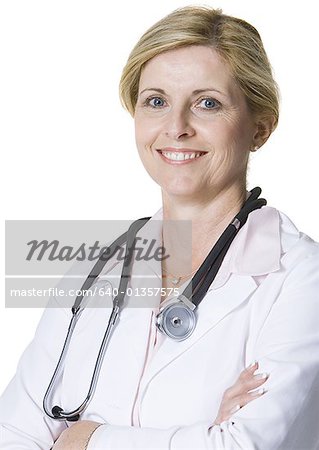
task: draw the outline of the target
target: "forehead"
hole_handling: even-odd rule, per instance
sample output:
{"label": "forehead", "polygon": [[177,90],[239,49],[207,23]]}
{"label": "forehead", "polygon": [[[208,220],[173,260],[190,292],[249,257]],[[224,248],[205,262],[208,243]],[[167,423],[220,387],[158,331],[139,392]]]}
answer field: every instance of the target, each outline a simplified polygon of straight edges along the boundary
{"label": "forehead", "polygon": [[165,90],[174,89],[188,89],[193,90],[211,87],[219,90],[227,94],[231,94],[238,90],[237,84],[228,66],[214,49],[208,46],[194,45],[165,52],[158,55],[148,61],[142,71],[140,79],[139,91],[151,87],[157,87]]}

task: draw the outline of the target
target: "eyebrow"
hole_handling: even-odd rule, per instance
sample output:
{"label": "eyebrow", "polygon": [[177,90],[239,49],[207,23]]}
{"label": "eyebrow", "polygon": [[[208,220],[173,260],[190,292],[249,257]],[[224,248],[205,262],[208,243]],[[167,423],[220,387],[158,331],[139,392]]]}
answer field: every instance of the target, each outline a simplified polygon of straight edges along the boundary
{"label": "eyebrow", "polygon": [[[223,96],[226,96],[226,94],[222,92],[215,88],[210,87],[208,88],[198,89],[193,91],[192,94],[196,95],[201,93],[209,91],[212,92],[216,92]],[[147,88],[141,91],[139,94],[140,95],[146,91],[155,91],[165,95],[166,93],[163,89],[159,88],[155,88],[149,87],[151,88]]]}

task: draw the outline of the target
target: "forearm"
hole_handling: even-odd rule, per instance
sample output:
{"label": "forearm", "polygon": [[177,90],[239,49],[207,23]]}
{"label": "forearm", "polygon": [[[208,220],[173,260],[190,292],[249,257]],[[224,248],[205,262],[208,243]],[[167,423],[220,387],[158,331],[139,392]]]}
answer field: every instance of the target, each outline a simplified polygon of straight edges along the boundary
{"label": "forearm", "polygon": [[60,436],[53,446],[52,450],[86,450],[88,446],[89,441],[94,432],[101,424],[96,422],[90,421],[80,421],[62,432]]}
{"label": "forearm", "polygon": [[230,422],[225,422],[220,426],[215,426],[211,427],[211,423],[201,422],[199,423],[182,427],[174,427],[163,429],[145,427],[121,426],[108,425],[100,427],[93,435],[88,445],[87,450],[126,450],[155,449],[176,450],[180,449],[209,450],[251,450],[255,448],[248,436],[246,431],[242,429],[240,424],[234,425]]}

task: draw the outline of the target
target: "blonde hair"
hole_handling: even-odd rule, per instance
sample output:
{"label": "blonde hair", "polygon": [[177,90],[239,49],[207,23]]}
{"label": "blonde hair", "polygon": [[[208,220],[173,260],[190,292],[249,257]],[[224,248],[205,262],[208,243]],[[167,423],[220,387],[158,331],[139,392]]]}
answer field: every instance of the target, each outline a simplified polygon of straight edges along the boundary
{"label": "blonde hair", "polygon": [[246,98],[248,105],[255,116],[259,118],[273,118],[272,132],[278,123],[279,113],[279,94],[277,85],[272,74],[272,70],[259,33],[253,26],[243,20],[223,14],[221,9],[217,9],[201,6],[188,6],[174,11],[156,23],[144,33],[131,52],[122,73],[120,84],[120,97],[123,105],[133,117],[137,100],[141,72],[145,64],[154,57],[164,52],[182,47],[193,45],[202,45],[214,48],[220,56],[229,66],[234,77]]}

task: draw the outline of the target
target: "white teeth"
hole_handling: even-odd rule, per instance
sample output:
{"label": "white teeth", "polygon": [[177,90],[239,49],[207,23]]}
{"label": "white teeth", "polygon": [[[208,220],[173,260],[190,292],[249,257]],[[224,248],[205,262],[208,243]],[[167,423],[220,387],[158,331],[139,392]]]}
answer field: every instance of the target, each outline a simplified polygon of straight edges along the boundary
{"label": "white teeth", "polygon": [[201,153],[190,153],[192,154],[186,153],[185,154],[182,152],[166,152],[162,151],[162,154],[168,159],[173,160],[180,161],[197,158],[201,156],[203,154]]}

